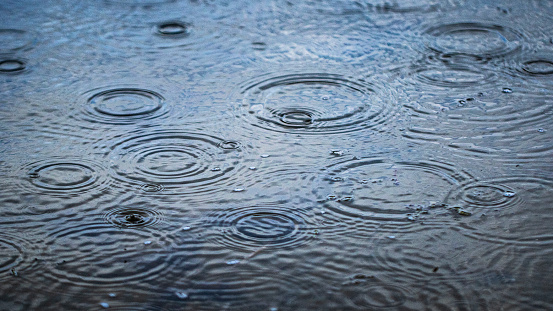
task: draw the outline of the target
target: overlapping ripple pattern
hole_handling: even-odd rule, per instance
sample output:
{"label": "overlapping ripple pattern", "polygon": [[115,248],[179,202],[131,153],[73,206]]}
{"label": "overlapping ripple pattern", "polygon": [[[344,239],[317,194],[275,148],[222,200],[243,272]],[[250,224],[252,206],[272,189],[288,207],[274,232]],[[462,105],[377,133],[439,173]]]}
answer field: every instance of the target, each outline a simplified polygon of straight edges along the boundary
{"label": "overlapping ripple pattern", "polygon": [[553,198],[553,5],[547,1],[435,0],[295,0],[112,0],[90,1],[53,0],[49,1],[4,1],[0,7],[0,238],[0,310],[280,310],[553,310],[551,287],[553,236],[551,202]]}

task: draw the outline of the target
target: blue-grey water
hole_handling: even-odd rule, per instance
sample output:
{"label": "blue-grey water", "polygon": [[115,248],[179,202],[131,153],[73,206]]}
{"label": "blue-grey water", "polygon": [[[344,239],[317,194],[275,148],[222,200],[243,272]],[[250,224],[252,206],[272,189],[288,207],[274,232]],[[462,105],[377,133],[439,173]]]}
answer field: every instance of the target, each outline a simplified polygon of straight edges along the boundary
{"label": "blue-grey water", "polygon": [[471,0],[343,0],[297,1],[275,0],[246,1],[204,0],[2,0],[0,12],[0,310],[553,310],[553,162],[553,2],[547,0],[511,1]]}

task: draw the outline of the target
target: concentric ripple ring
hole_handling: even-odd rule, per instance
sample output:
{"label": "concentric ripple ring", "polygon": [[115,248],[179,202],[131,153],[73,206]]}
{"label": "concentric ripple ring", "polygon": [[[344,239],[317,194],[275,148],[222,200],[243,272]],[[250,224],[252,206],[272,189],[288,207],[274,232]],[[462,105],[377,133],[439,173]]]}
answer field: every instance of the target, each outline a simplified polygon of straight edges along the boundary
{"label": "concentric ripple ring", "polygon": [[277,206],[252,206],[228,209],[223,212],[216,213],[210,216],[209,224],[221,229],[220,234],[216,237],[216,241],[231,248],[253,250],[263,247],[282,248],[296,247],[307,242],[310,238],[309,231],[314,226],[308,222],[307,216],[303,211]]}
{"label": "concentric ripple ring", "polygon": [[237,106],[237,114],[251,125],[267,130],[285,133],[302,134],[321,134],[342,133],[377,127],[388,122],[395,108],[394,104],[388,101],[391,94],[384,94],[369,82],[337,74],[317,73],[294,74],[283,75],[263,75],[243,84]]}

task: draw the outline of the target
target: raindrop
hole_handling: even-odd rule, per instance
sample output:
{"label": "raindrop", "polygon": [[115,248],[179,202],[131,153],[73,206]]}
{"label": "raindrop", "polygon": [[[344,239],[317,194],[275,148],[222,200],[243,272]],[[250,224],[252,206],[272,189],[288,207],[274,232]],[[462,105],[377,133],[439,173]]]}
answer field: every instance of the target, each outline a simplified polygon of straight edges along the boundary
{"label": "raindrop", "polygon": [[163,214],[156,210],[152,208],[151,209],[143,207],[129,207],[127,208],[123,207],[110,210],[104,216],[105,221],[117,227],[130,228],[152,226],[161,222],[164,218]]}
{"label": "raindrop", "polygon": [[175,292],[175,294],[178,298],[182,299],[186,299],[188,298],[188,294],[185,292],[177,291],[179,292]]}
{"label": "raindrop", "polygon": [[239,142],[233,141],[224,141],[219,144],[219,146],[220,148],[230,150],[235,149],[239,149],[241,145]]}
{"label": "raindrop", "polygon": [[507,191],[503,193],[503,197],[504,196],[508,198],[514,197],[516,194],[516,193],[508,191]]}

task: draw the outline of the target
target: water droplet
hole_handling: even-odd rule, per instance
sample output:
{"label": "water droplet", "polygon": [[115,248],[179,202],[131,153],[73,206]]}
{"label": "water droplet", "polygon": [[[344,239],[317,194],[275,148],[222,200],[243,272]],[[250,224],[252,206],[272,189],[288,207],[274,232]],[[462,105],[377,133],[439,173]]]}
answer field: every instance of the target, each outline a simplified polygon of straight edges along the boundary
{"label": "water droplet", "polygon": [[514,192],[507,191],[503,193],[503,196],[506,197],[510,198],[515,196],[517,194]]}
{"label": "water droplet", "polygon": [[512,89],[508,88],[503,88],[502,92],[505,93],[511,93],[514,91]]}
{"label": "water droplet", "polygon": [[231,261],[227,261],[226,264],[229,265],[235,265],[241,262],[238,260],[229,260]]}
{"label": "water droplet", "polygon": [[180,292],[175,292],[175,294],[178,298],[182,299],[186,299],[188,298],[188,294],[184,292],[182,292],[178,291]]}
{"label": "water droplet", "polygon": [[220,148],[228,150],[237,149],[239,149],[241,145],[240,142],[232,141],[224,141],[219,144],[219,146]]}
{"label": "water droplet", "polygon": [[99,304],[101,305],[101,306],[106,309],[110,307],[108,303],[104,302],[103,302]]}

